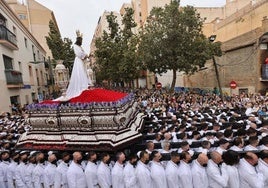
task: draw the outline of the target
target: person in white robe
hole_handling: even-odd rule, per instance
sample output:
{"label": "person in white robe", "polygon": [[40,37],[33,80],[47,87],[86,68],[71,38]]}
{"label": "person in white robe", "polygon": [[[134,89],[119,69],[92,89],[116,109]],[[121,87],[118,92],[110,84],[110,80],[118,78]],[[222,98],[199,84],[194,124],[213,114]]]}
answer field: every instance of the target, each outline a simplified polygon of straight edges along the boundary
{"label": "person in white robe", "polygon": [[113,168],[111,173],[112,179],[112,187],[115,188],[124,188],[124,178],[123,174],[124,168],[125,154],[123,152],[119,152],[116,154],[116,158],[117,160]]}
{"label": "person in white robe", "polygon": [[193,188],[191,168],[190,163],[191,165],[192,158],[191,160],[191,156],[187,151],[183,151],[181,154],[181,157],[179,169],[179,181],[180,187],[185,188]]}
{"label": "person in white robe", "polygon": [[36,151],[32,151],[31,153],[30,151],[30,154],[28,158],[28,162],[29,161],[24,173],[26,184],[28,188],[30,187],[34,187],[33,178],[33,171],[36,165],[36,156],[37,152]]}
{"label": "person in white robe", "polygon": [[69,99],[80,95],[82,91],[88,89],[88,86],[93,84],[92,83],[92,82],[88,76],[86,70],[84,62],[88,57],[81,46],[82,44],[82,38],[81,34],[77,32],[77,38],[75,43],[73,47],[74,49],[75,57],[74,64],[72,70],[71,76],[68,87],[66,93],[66,98]]}
{"label": "person in white robe", "polygon": [[98,183],[97,174],[97,163],[96,165],[97,160],[97,156],[96,152],[92,151],[91,150],[88,154],[88,161],[87,165],[85,169],[85,173],[86,177],[87,185],[88,188],[95,188],[99,187]]}
{"label": "person in white robe", "polygon": [[55,154],[50,154],[48,157],[48,161],[47,165],[44,170],[44,184],[45,188],[55,187],[54,186],[56,170],[57,166],[56,167],[57,161],[57,159]]}
{"label": "person in white robe", "polygon": [[179,169],[180,157],[178,152],[176,151],[172,151],[171,154],[171,160],[169,161],[168,162],[165,170],[166,174],[167,183],[169,188],[180,188],[178,169]]}
{"label": "person in white robe", "polygon": [[98,167],[97,172],[98,183],[101,188],[109,188],[113,185],[112,184],[111,169],[109,165],[110,163],[110,155],[107,153],[102,153],[101,160],[101,161]]}
{"label": "person in white robe", "polygon": [[239,175],[237,167],[239,163],[240,160],[239,153],[233,150],[228,150],[228,151],[224,153],[222,157],[224,162],[222,165],[222,168],[226,169],[227,175],[228,173],[227,187],[230,188],[239,188]]}
{"label": "person in white robe", "polygon": [[34,188],[43,188],[44,186],[44,175],[45,163],[44,165],[45,159],[44,154],[41,152],[37,154],[36,157],[37,164],[33,171],[33,180]]}
{"label": "person in white robe", "polygon": [[243,188],[263,188],[264,186],[263,174],[257,172],[256,166],[258,165],[258,159],[257,155],[251,152],[246,152],[246,153],[242,159],[240,161],[238,168],[240,180],[240,187]]}
{"label": "person in white robe", "polygon": [[227,186],[228,176],[228,175],[225,169],[221,167],[222,161],[222,156],[216,151],[214,151],[210,153],[211,158],[208,162],[207,171],[209,186],[209,188],[222,188]]}
{"label": "person in white robe", "polygon": [[149,154],[145,151],[141,151],[139,155],[140,156],[140,160],[138,162],[135,173],[138,181],[138,187],[143,188],[153,188],[151,176],[150,169],[148,165],[149,161],[150,162],[149,158]]}
{"label": "person in white robe", "polygon": [[151,175],[153,186],[155,188],[167,188],[167,184],[165,171],[164,167],[161,163],[160,161],[162,157],[160,152],[158,151],[153,151],[151,154],[152,158],[151,169]]}
{"label": "person in white robe", "polygon": [[1,159],[2,161],[0,163],[0,188],[7,188],[8,184],[7,183],[7,169],[10,163],[9,161],[10,159],[9,151],[2,151],[1,155]]}
{"label": "person in white robe", "polygon": [[25,151],[21,151],[23,152],[20,152],[20,162],[16,169],[15,174],[15,178],[14,176],[16,183],[16,188],[26,188],[27,186],[26,182],[25,169],[27,168],[27,164],[26,166],[28,159],[27,160],[28,156],[29,153]]}
{"label": "person in white robe", "polygon": [[124,182],[125,188],[138,188],[137,182],[137,178],[135,174],[135,168],[137,164],[137,155],[135,154],[130,154],[128,158],[129,158],[129,161],[127,162],[123,172],[124,180]]}
{"label": "person in white robe", "polygon": [[67,172],[67,179],[69,188],[87,188],[86,180],[86,176],[85,175],[84,170],[81,164],[83,159],[82,156],[83,155],[79,152],[74,152],[73,155],[73,160],[70,165]]}
{"label": "person in white robe", "polygon": [[7,175],[8,187],[11,188],[15,188],[15,175],[16,169],[18,165],[19,159],[19,152],[14,152],[12,153],[11,154],[11,161],[7,169]]}
{"label": "person in white robe", "polygon": [[264,187],[268,187],[268,150],[264,150],[259,153],[260,155],[260,156],[258,164],[257,169],[258,172],[263,174],[264,183]]}
{"label": "person in white robe", "polygon": [[208,162],[208,156],[202,153],[200,154],[199,154],[197,159],[193,161],[193,163],[191,169],[193,181],[193,187],[196,188],[208,188],[208,180],[207,176],[206,169]]}
{"label": "person in white robe", "polygon": [[62,160],[56,169],[54,181],[54,188],[68,188],[67,173],[69,166],[70,158],[70,154],[67,152],[63,152],[61,156]]}

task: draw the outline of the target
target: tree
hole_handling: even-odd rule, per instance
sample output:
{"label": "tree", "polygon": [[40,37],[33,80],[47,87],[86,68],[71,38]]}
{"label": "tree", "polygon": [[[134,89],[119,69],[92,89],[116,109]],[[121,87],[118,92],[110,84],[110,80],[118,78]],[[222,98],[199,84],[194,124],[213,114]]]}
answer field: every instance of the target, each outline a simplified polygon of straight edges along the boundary
{"label": "tree", "polygon": [[111,81],[112,82],[125,82],[130,83],[139,76],[140,69],[138,65],[139,63],[137,53],[136,54],[137,48],[138,38],[133,32],[133,28],[135,28],[136,24],[133,19],[134,10],[130,8],[125,8],[126,13],[123,15],[122,22],[122,28],[119,27],[119,23],[116,21],[117,17],[112,13],[107,16],[106,19],[108,23],[108,31],[104,31],[101,37],[97,39],[95,45],[96,45],[95,58],[96,56],[97,73],[98,79]]}
{"label": "tree", "polygon": [[182,71],[188,74],[192,74],[199,70],[205,64],[208,59],[211,59],[212,55],[221,55],[220,43],[211,43],[202,32],[203,23],[204,21],[192,6],[183,7],[179,7],[179,1],[172,0],[171,3],[163,8],[153,8],[149,16],[145,25],[140,34],[140,40],[138,53],[141,58],[144,65],[151,72],[160,74],[164,73],[168,70],[172,70],[173,74],[171,89],[173,92],[176,81],[176,71]]}
{"label": "tree", "polygon": [[48,46],[52,53],[53,59],[56,60],[63,60],[64,62],[63,64],[67,67],[65,68],[69,68],[69,70],[70,74],[72,70],[72,67],[75,55],[74,52],[71,39],[67,38],[62,39],[59,31],[57,27],[53,21],[51,19],[49,22],[49,26],[50,30],[48,34],[48,36],[46,36],[46,41]]}

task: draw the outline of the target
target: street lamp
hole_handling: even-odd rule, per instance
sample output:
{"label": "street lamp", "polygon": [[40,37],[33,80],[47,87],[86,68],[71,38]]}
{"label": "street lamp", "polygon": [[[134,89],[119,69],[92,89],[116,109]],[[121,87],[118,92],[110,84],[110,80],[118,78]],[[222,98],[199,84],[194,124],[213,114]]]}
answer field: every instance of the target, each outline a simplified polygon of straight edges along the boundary
{"label": "street lamp", "polygon": [[[216,77],[218,84],[220,95],[220,96],[223,102],[223,94],[220,82],[219,74],[217,65],[214,55],[212,55],[213,64],[215,69]],[[215,41],[216,37],[216,35],[212,35],[209,37],[209,41],[212,43]]]}

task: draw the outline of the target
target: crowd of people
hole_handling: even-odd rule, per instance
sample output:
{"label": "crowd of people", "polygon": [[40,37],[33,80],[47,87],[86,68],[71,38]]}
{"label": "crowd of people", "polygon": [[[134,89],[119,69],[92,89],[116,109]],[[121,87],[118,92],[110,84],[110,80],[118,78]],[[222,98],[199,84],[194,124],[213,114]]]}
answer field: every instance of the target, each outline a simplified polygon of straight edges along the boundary
{"label": "crowd of people", "polygon": [[72,153],[55,151],[17,151],[13,147],[20,134],[31,129],[24,117],[16,114],[4,114],[0,120],[1,128],[1,137],[0,188],[18,187],[27,188],[52,188],[60,187],[75,188],[100,187],[104,188],[119,187],[185,188],[226,187],[237,188],[258,187],[263,188],[268,187],[268,114],[267,109],[268,97],[257,94],[248,95],[243,93],[239,95],[227,96],[223,99],[213,93],[201,94],[188,92],[171,94],[162,91],[138,90],[136,94],[136,99],[139,103],[141,113],[144,113],[144,122],[143,141],[127,150],[115,152],[114,154],[104,152],[98,153],[91,151],[84,153],[77,151]]}

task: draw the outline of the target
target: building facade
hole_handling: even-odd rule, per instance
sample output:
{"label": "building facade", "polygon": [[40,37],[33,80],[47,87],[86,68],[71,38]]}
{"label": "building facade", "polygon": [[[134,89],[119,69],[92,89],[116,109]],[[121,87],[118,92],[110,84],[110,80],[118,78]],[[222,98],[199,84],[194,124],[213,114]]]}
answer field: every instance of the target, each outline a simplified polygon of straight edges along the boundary
{"label": "building facade", "polygon": [[[265,94],[268,88],[267,63],[268,51],[267,53],[268,23],[267,15],[268,1],[264,0],[245,0],[241,1],[235,0],[232,1],[228,0],[225,7],[219,8],[222,12],[221,17],[217,18],[218,22],[210,18],[211,21],[206,23],[204,27],[204,33],[208,36],[213,34],[217,35],[217,40],[222,42],[222,47],[223,55],[220,57],[216,57],[217,67],[219,71],[219,78],[223,92],[227,94],[238,94],[242,92],[251,93],[261,92],[261,93]],[[193,76],[189,76],[180,77],[183,81],[183,86],[190,87],[213,88],[218,86],[214,67],[211,61],[206,62],[206,69],[197,73]],[[231,88],[230,83],[234,81],[237,85],[237,88]],[[196,9],[202,11],[204,9]],[[201,12],[201,16],[205,16]]]}
{"label": "building facade", "polygon": [[45,50],[47,53],[47,58],[53,58],[51,51],[47,45],[45,36],[48,36],[49,30],[49,21],[52,20],[55,24],[58,29],[58,32],[60,32],[58,26],[57,27],[57,22],[55,17],[53,11],[52,11],[34,0],[21,0],[21,2],[17,0],[6,0],[6,1],[10,7],[15,13],[21,21],[34,36],[42,46]]}
{"label": "building facade", "polygon": [[0,85],[1,89],[0,96],[1,101],[0,110],[1,112],[10,110],[11,105],[18,105],[22,106],[31,103],[36,100],[42,100],[47,94],[47,86],[45,61],[46,57],[46,51],[32,34],[25,26],[4,0],[0,0],[0,71]]}

